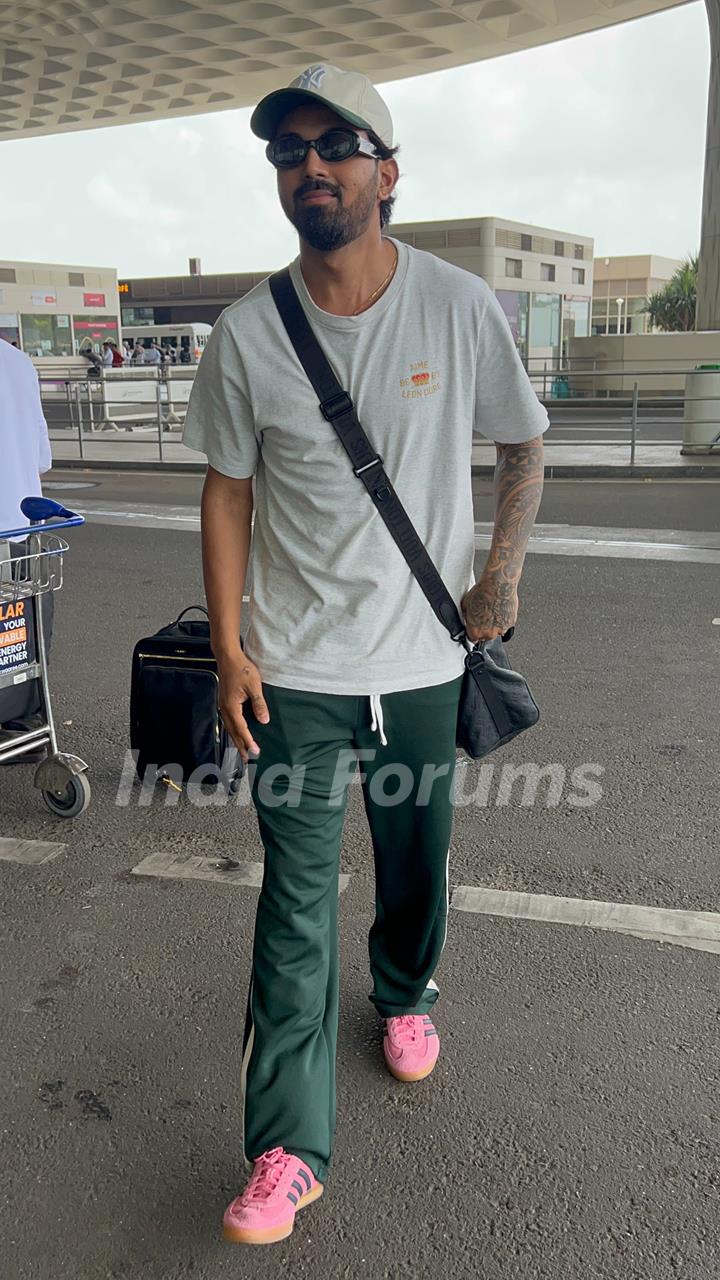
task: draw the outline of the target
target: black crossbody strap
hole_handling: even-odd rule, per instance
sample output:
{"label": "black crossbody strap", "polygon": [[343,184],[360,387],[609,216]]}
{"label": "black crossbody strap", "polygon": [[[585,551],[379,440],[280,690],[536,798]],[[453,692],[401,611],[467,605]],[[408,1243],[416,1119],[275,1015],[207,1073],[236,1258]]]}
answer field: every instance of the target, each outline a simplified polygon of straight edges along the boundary
{"label": "black crossbody strap", "polygon": [[271,292],[291,342],[310,382],[319,398],[321,412],[335,430],[351,461],[355,475],[361,480],[416,579],[437,616],[455,641],[468,644],[463,621],[453,600],[385,472],[382,459],[374,450],[358,418],[351,398],[338,381],[309,323],[293,285],[288,267],[269,277]]}

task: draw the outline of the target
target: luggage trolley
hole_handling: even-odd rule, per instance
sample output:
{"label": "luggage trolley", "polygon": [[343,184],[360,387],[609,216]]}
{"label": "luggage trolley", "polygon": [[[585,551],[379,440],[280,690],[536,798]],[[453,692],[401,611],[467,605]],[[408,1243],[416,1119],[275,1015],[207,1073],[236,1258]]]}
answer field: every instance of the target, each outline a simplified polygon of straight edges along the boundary
{"label": "luggage trolley", "polygon": [[[79,757],[58,750],[49,690],[46,640],[40,598],[46,593],[60,590],[63,582],[63,557],[69,547],[58,531],[84,524],[84,518],[54,501],[41,497],[26,497],[20,504],[21,512],[31,521],[29,526],[0,532],[0,723],[4,690],[31,681],[38,681],[42,724],[37,728],[0,740],[0,765],[46,745],[48,757],[36,767],[34,782],[52,813],[65,819],[77,816],[87,808],[90,798],[90,784],[86,774],[87,766]],[[9,541],[24,539],[11,556]]]}

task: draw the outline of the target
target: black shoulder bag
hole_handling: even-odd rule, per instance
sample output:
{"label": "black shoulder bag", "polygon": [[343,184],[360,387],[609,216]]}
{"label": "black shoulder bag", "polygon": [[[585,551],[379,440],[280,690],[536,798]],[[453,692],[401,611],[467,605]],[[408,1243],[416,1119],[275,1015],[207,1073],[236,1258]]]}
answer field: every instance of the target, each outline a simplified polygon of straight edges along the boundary
{"label": "black shoulder bag", "polygon": [[456,742],[471,757],[478,760],[538,722],[540,712],[523,676],[511,668],[502,642],[511,639],[513,627],[503,636],[473,646],[468,640],[460,613],[399,499],[356,414],[352,400],[337,379],[317,339],[301,305],[290,276],[288,267],[269,277],[271,293],[296,354],[319,399],[321,412],[336,432],[352,463],[354,474],[361,480],[432,608],[455,642],[463,644],[467,652],[458,715]]}

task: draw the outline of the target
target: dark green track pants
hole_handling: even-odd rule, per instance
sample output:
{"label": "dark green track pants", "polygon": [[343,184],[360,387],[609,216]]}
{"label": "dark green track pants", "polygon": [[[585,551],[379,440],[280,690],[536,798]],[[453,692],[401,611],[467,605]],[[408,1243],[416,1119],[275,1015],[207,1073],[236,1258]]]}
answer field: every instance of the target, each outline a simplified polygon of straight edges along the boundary
{"label": "dark green track pants", "polygon": [[260,725],[246,702],[245,715],[262,752],[250,780],[266,859],[257,916],[243,1053],[244,1145],[248,1161],[279,1144],[305,1160],[322,1182],[327,1175],[335,1121],[335,1067],[338,1009],[338,953],[337,920],[339,855],[349,784],[360,761],[364,802],[373,844],[376,881],[376,917],[369,936],[372,999],[381,1017],[427,1012],[438,996],[432,976],[444,944],[447,926],[447,861],[452,823],[452,786],[460,678],[437,686],[382,695],[379,704],[387,746],[373,724],[370,698],[296,691],[264,684],[271,722]]}

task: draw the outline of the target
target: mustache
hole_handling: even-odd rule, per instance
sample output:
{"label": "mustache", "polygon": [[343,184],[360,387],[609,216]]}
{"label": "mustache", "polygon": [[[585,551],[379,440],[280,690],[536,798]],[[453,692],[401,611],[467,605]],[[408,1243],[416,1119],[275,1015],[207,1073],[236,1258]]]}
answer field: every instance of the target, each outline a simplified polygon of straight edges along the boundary
{"label": "mustache", "polygon": [[325,191],[338,198],[339,194],[339,188],[321,180],[306,180],[294,193],[294,200],[302,199],[306,195],[314,191]]}

